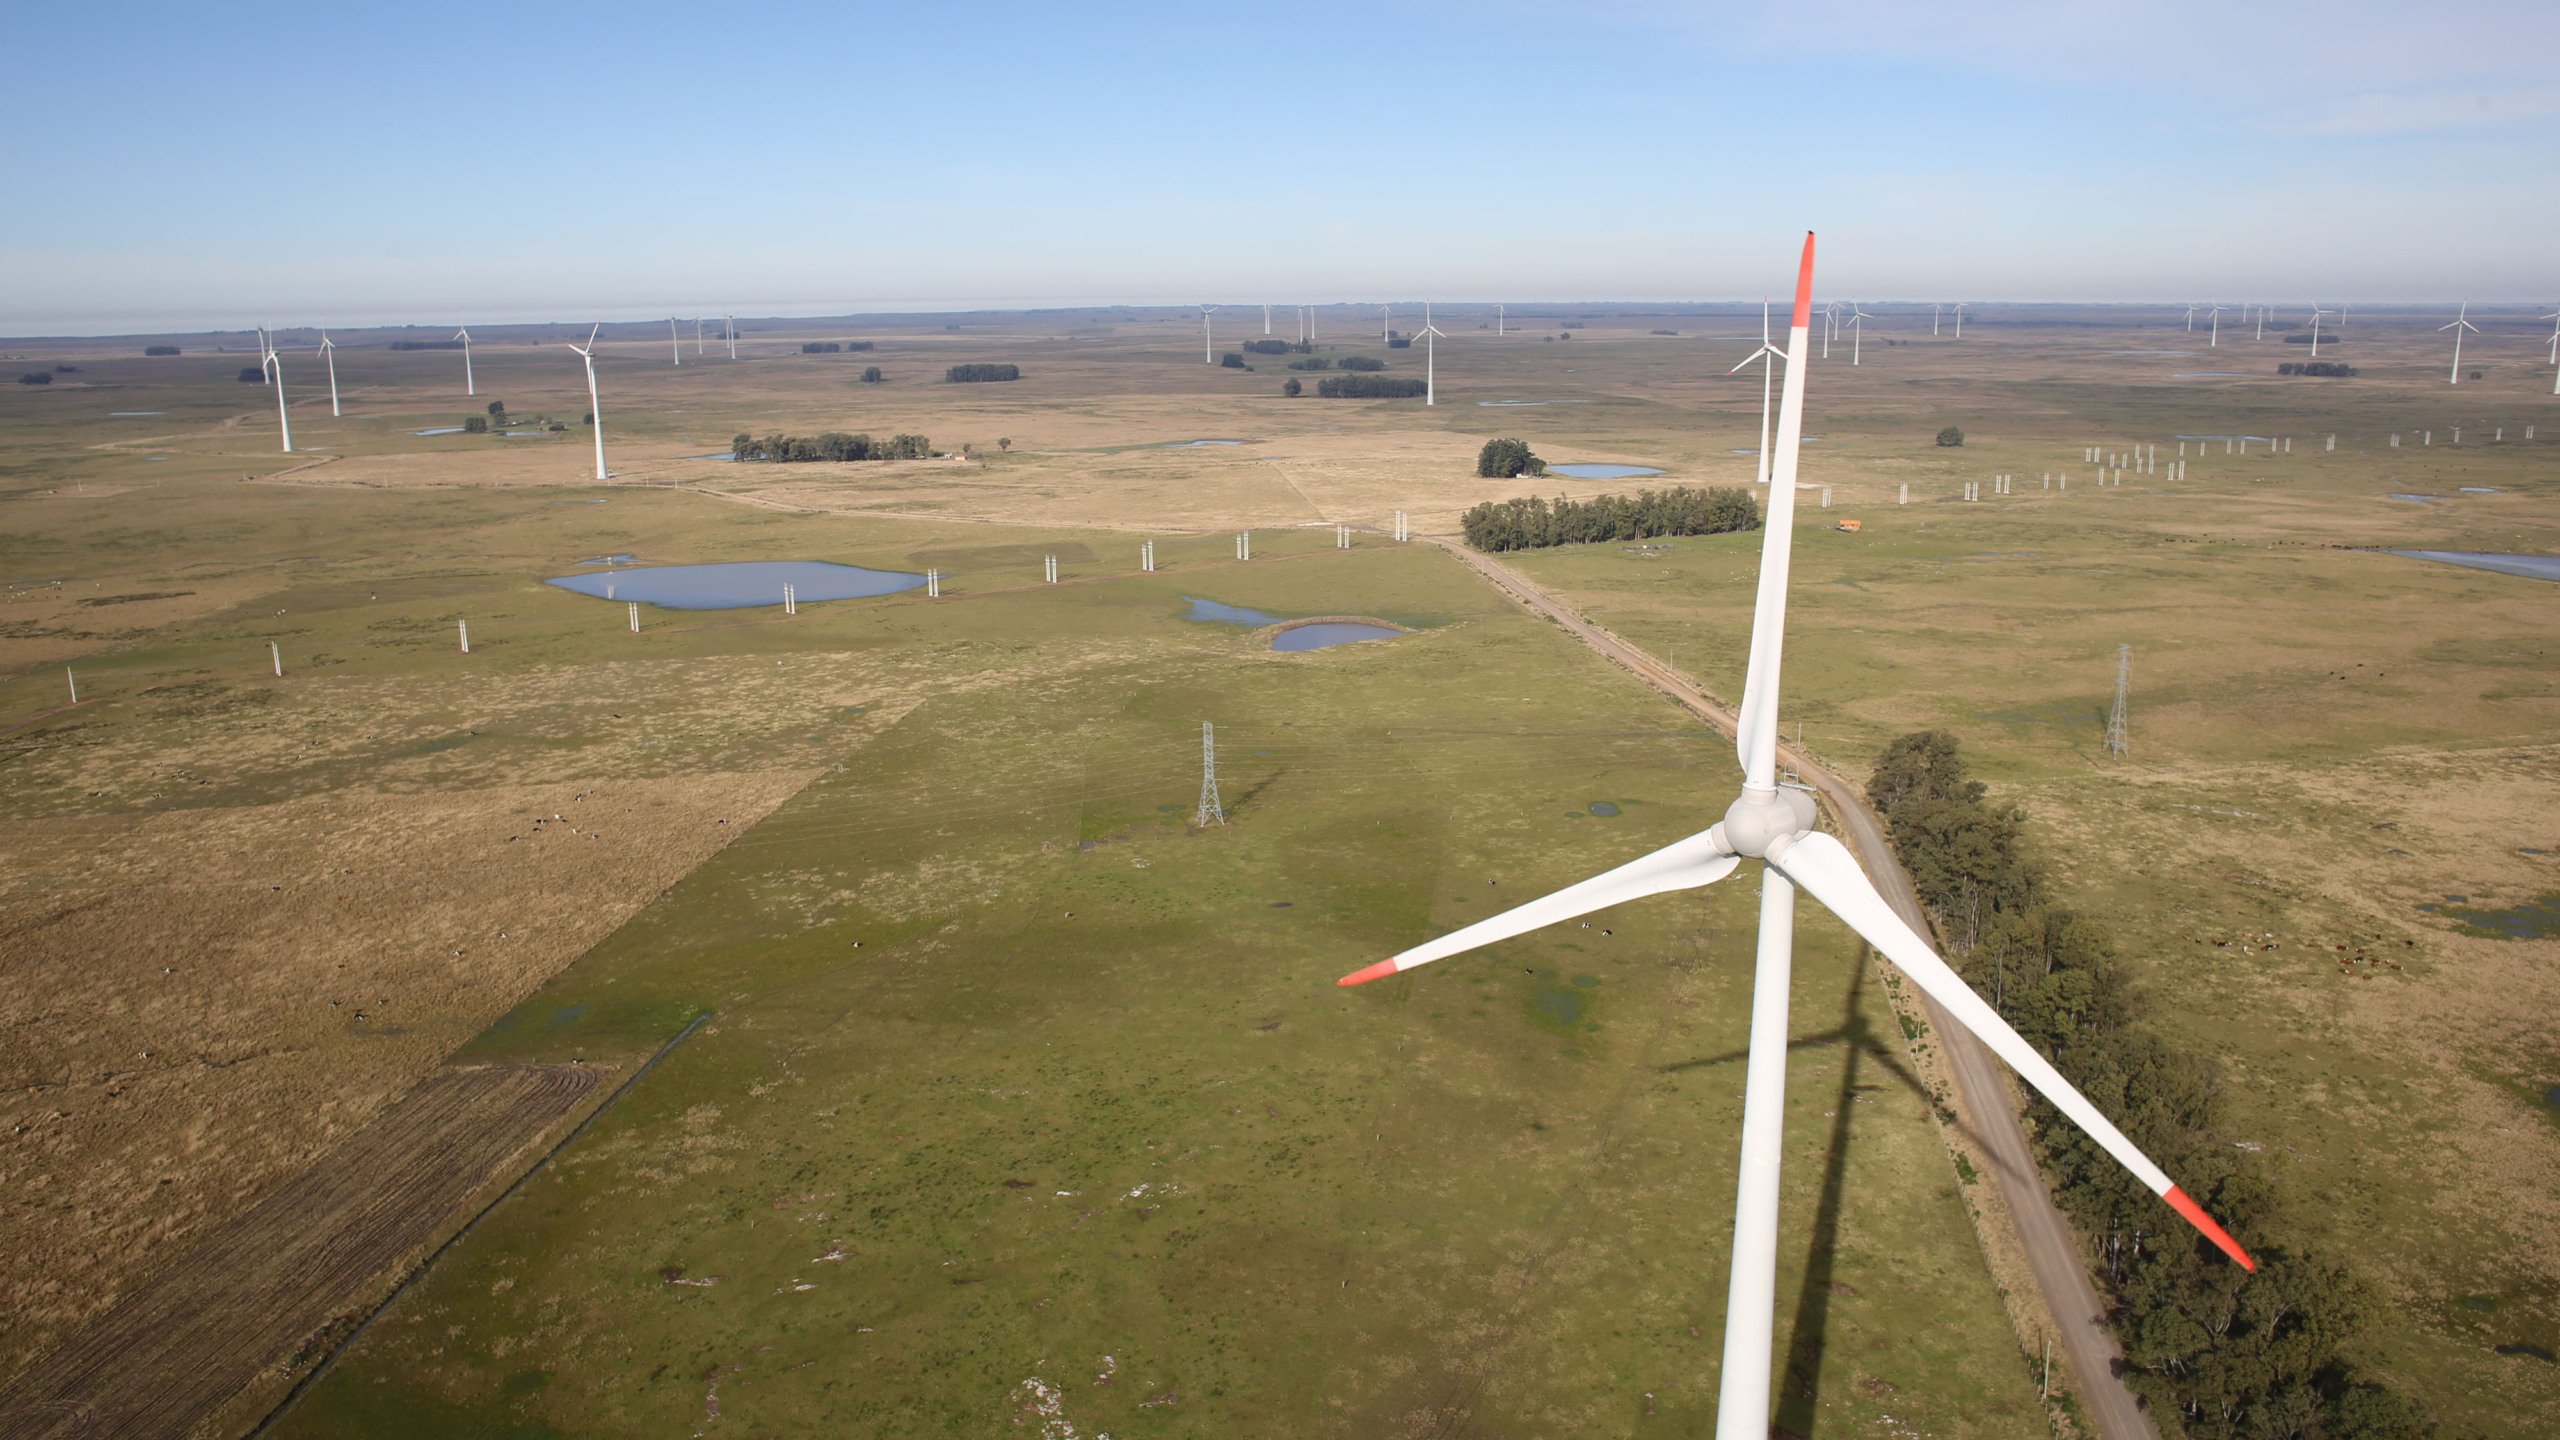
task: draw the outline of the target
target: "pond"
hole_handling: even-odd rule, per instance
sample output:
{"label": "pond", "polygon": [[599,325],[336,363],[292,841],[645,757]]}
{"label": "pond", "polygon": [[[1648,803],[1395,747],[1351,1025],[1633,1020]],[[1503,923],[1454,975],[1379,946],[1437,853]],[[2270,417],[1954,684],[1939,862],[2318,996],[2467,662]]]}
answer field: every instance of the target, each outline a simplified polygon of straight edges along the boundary
{"label": "pond", "polygon": [[1660,468],[1617,464],[1580,463],[1551,465],[1547,468],[1552,473],[1578,478],[1595,479],[1611,479],[1655,475],[1664,473]]}
{"label": "pond", "polygon": [[2560,935],[2560,894],[2552,894],[2508,908],[2495,909],[2469,904],[2467,896],[2447,895],[2442,903],[2419,904],[2418,910],[2450,918],[2468,930],[2502,938],[2539,939]]}
{"label": "pond", "polygon": [[412,431],[412,435],[429,436],[458,433],[464,433],[465,427],[455,426],[434,428]]}
{"label": "pond", "polygon": [[2385,553],[2539,579],[2560,581],[2560,557],[2535,555],[2425,550],[2393,550]]}
{"label": "pond", "polygon": [[876,597],[922,587],[927,581],[923,575],[812,561],[772,561],[629,568],[594,574],[549,578],[546,583],[581,594],[620,601],[637,601],[671,609],[700,610],[780,605],[783,584],[791,584],[800,602]]}
{"label": "pond", "polygon": [[1288,617],[1269,614],[1248,608],[1232,606],[1194,597],[1184,596],[1192,609],[1180,618],[1196,622],[1222,623],[1254,628],[1276,623]]}
{"label": "pond", "polygon": [[1300,626],[1280,632],[1273,640],[1271,646],[1274,651],[1295,653],[1372,640],[1395,637],[1405,632],[1383,626],[1349,622],[1335,622]]}
{"label": "pond", "polygon": [[685,460],[701,460],[734,461],[735,457],[734,452],[724,451],[691,456],[679,457]]}
{"label": "pond", "polygon": [[1167,444],[1156,448],[1189,448],[1209,446],[1238,446],[1245,442],[1232,439],[1197,439],[1190,441]]}

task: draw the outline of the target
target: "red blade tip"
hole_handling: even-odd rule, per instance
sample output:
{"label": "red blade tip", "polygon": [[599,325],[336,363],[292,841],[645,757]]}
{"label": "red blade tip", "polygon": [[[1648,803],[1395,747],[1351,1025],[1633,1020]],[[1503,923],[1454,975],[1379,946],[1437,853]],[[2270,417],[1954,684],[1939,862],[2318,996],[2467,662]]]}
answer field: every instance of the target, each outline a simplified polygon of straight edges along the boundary
{"label": "red blade tip", "polygon": [[1398,973],[1394,959],[1389,959],[1376,963],[1354,973],[1343,977],[1337,981],[1338,986],[1348,987],[1391,976]]}
{"label": "red blade tip", "polygon": [[2254,1262],[2236,1241],[2193,1200],[2177,1187],[2173,1186],[2161,1196],[2173,1208],[2244,1269],[2255,1272]]}
{"label": "red blade tip", "polygon": [[1811,301],[1811,287],[1815,249],[1815,234],[1808,231],[1801,259],[1799,276],[1791,325],[1791,329],[1802,330],[1809,328]]}

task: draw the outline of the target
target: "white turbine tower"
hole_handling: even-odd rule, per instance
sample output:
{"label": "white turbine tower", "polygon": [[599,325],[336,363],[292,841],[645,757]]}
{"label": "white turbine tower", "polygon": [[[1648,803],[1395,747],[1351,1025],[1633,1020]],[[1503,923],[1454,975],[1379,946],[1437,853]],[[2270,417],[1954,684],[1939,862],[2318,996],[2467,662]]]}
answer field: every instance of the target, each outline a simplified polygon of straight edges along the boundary
{"label": "white turbine tower", "polygon": [[1266,337],[1270,336],[1272,332],[1271,311],[1272,307],[1267,303],[1262,306]]}
{"label": "white turbine tower", "polygon": [[584,348],[571,343],[567,346],[584,358],[591,403],[590,421],[595,441],[595,477],[599,482],[608,479],[602,430],[600,405],[593,353],[600,328],[600,323],[592,329],[588,344]]}
{"label": "white turbine tower", "polygon": [[724,315],[724,321],[728,350],[728,359],[736,360],[737,331],[733,315]]}
{"label": "white turbine tower", "polygon": [[677,318],[670,317],[670,337],[672,360],[675,366],[680,367],[681,363],[680,337]]}
{"label": "white turbine tower", "polygon": [[1755,484],[1766,484],[1770,474],[1770,441],[1772,385],[1776,364],[1786,358],[1786,353],[1776,348],[1770,341],[1769,302],[1764,295],[1763,335],[1760,347],[1744,360],[1728,371],[1728,376],[1756,361],[1764,362],[1764,400],[1755,478]]}
{"label": "white turbine tower", "polygon": [[[2560,368],[2560,306],[2555,306],[2555,310],[2552,314],[2535,318],[2555,320],[2555,327],[2550,342],[2550,363]],[[2555,370],[2554,395],[2560,397],[2560,370]]]}
{"label": "white turbine tower", "polygon": [[[1497,303],[1497,337],[1507,334],[1507,306]],[[2560,336],[2560,329],[2555,329],[2555,334]]]}
{"label": "white turbine tower", "polygon": [[1211,325],[1210,316],[1218,307],[1202,305],[1204,329],[1204,363],[1214,365],[1216,361],[1211,334]]}
{"label": "white turbine tower", "polygon": [[1962,338],[1964,320],[1964,311],[1968,302],[1956,302],[1953,307],[1955,314],[1955,329],[1954,338],[1958,339]]}
{"label": "white turbine tower", "polygon": [[466,327],[457,330],[455,338],[462,342],[466,363],[466,392],[468,396],[476,397],[476,381],[473,371],[469,334]]}
{"label": "white turbine tower", "polygon": [[2481,333],[2478,328],[2467,321],[2467,299],[2462,305],[2461,311],[2456,322],[2439,328],[2440,332],[2451,331],[2456,335],[2452,366],[2449,375],[2449,384],[2458,384],[2460,376],[2460,358],[2464,333]]}
{"label": "white turbine tower", "polygon": [[1426,299],[1426,324],[1416,337],[1426,339],[1426,406],[1436,406],[1436,338],[1445,338],[1444,332],[1438,332],[1430,317],[1430,303]]}
{"label": "white turbine tower", "polygon": [[2217,302],[2209,302],[2209,317],[2211,324],[2209,348],[2218,348],[2218,323],[2219,315],[2225,308]]}
{"label": "white turbine tower", "polygon": [[327,362],[330,385],[333,418],[341,415],[338,387],[334,369],[334,344],[323,326],[322,333],[323,337],[320,348]]}
{"label": "white turbine tower", "polygon": [[276,351],[271,334],[265,338],[263,362],[278,397],[280,429],[283,453],[293,453],[285,391],[282,384],[280,355]]}
{"label": "white turbine tower", "polygon": [[1809,343],[1813,238],[1808,234],[1796,291],[1748,667],[1737,738],[1744,779],[1740,796],[1713,827],[1656,852],[1343,977],[1338,984],[1357,985],[1632,899],[1713,883],[1732,873],[1746,856],[1764,861],[1717,1431],[1719,1440],[1761,1440],[1769,1434],[1778,1218],[1795,892],[1804,888],[1903,971],[1951,1017],[1976,1034],[2046,1099],[2236,1262],[2255,1269],[2244,1250],[1964,982],[1890,907],[1839,841],[1815,829],[1815,807],[1803,790],[1780,787],[1776,769],[1778,692]]}
{"label": "white turbine tower", "polygon": [[1853,338],[1853,366],[1859,365],[1862,346],[1862,319],[1867,318],[1874,318],[1862,310],[1853,299],[1849,307],[1850,312],[1848,322]]}
{"label": "white turbine tower", "polygon": [[2333,312],[2327,312],[2314,302],[2312,306],[2312,329],[2310,345],[2310,353],[2313,359],[2317,358],[2320,340],[2320,326],[2322,318]]}

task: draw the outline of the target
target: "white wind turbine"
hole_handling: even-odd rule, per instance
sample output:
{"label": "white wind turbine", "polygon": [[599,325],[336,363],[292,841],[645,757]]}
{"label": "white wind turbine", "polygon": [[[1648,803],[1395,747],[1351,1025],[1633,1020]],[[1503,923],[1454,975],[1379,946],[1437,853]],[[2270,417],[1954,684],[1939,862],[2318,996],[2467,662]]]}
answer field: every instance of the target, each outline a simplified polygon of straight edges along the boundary
{"label": "white wind turbine", "polygon": [[476,397],[476,382],[473,371],[469,334],[466,327],[458,328],[455,338],[462,342],[466,363],[466,392],[468,396]]}
{"label": "white wind turbine", "polygon": [[1436,338],[1445,338],[1444,332],[1438,332],[1430,317],[1430,303],[1426,299],[1426,323],[1416,338],[1426,338],[1426,406],[1436,406]]}
{"label": "white wind turbine", "polygon": [[2322,319],[2333,312],[2325,311],[2314,302],[2311,308],[2312,313],[2311,354],[2312,358],[2317,359],[2320,338],[2320,327]]}
{"label": "white wind turbine", "polygon": [[[2556,305],[2553,314],[2535,318],[2555,320],[2555,328],[2550,340],[2550,363],[2560,368],[2560,305]],[[2554,394],[2560,397],[2560,371],[2555,372]]]}
{"label": "white wind turbine", "polygon": [[1956,302],[1953,307],[1955,314],[1955,338],[1960,340],[1962,336],[1964,320],[1964,311],[1968,302]]}
{"label": "white wind turbine", "polygon": [[1772,384],[1775,364],[1787,357],[1770,342],[1769,301],[1764,295],[1763,335],[1760,347],[1744,360],[1728,371],[1728,376],[1756,361],[1764,362],[1764,400],[1755,478],[1755,484],[1766,484],[1770,474],[1770,441]]}
{"label": "white wind turbine", "polygon": [[263,365],[268,372],[278,398],[280,428],[283,453],[293,453],[285,391],[282,384],[280,356],[274,346],[272,335],[264,337]]}
{"label": "white wind turbine", "polygon": [[2218,325],[2219,315],[2225,308],[2217,302],[2209,302],[2209,315],[2211,326],[2209,348],[2218,348]]}
{"label": "white wind turbine", "polygon": [[1804,888],[1903,971],[1950,1016],[1976,1034],[2038,1092],[2236,1262],[2255,1269],[2245,1251],[1965,983],[1889,906],[1839,841],[1814,829],[1816,810],[1804,790],[1780,787],[1776,772],[1778,691],[1811,317],[1812,235],[1808,235],[1796,290],[1772,484],[1763,541],[1749,665],[1737,736],[1744,787],[1719,823],[1696,835],[1538,900],[1421,945],[1341,979],[1340,985],[1357,985],[1625,901],[1720,881],[1748,857],[1764,861],[1717,1429],[1718,1440],[1760,1440],[1769,1433],[1780,1161],[1782,1149],[1795,891]]}
{"label": "white wind turbine", "polygon": [[1202,305],[1204,329],[1204,363],[1215,365],[1216,361],[1211,334],[1210,316],[1218,307]]}
{"label": "white wind turbine", "polygon": [[1272,332],[1271,312],[1272,307],[1267,303],[1262,306],[1266,337],[1270,336]]}
{"label": "white wind turbine", "polygon": [[681,363],[680,337],[677,319],[671,316],[670,321],[670,337],[672,357],[674,366],[680,367]]}
{"label": "white wind turbine", "polygon": [[1850,302],[1848,323],[1853,339],[1853,366],[1859,365],[1862,346],[1862,319],[1867,318],[1874,318],[1862,310],[1854,300]]}
{"label": "white wind turbine", "polygon": [[320,348],[327,363],[330,385],[333,418],[341,415],[338,387],[334,369],[334,344],[323,326],[322,331],[323,337]]}
{"label": "white wind turbine", "polygon": [[589,342],[584,348],[570,342],[567,346],[584,358],[591,403],[590,421],[595,441],[595,477],[599,482],[608,479],[602,430],[600,405],[593,353],[600,328],[600,324],[592,328]]}
{"label": "white wind turbine", "polygon": [[2440,332],[2450,330],[2456,335],[2452,366],[2449,375],[2449,384],[2458,384],[2460,376],[2460,357],[2464,333],[2481,333],[2478,328],[2467,321],[2467,299],[2462,305],[2461,311],[2456,322],[2439,328]]}

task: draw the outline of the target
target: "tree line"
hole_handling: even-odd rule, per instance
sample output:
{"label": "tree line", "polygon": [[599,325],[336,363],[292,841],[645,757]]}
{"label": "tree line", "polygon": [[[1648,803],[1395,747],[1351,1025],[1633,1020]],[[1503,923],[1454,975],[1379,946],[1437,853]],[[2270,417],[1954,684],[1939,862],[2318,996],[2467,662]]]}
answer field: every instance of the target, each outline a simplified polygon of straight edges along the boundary
{"label": "tree line", "polygon": [[1332,376],[1319,380],[1317,394],[1322,398],[1411,398],[1423,396],[1428,388],[1424,380],[1361,373]]}
{"label": "tree line", "polygon": [[846,342],[805,342],[801,347],[801,354],[827,354],[870,351],[875,348],[875,341],[850,341]]}
{"label": "tree line", "polygon": [[1756,530],[1762,522],[1757,501],[1748,489],[1728,487],[1697,488],[1680,486],[1624,497],[1604,494],[1579,502],[1560,496],[1551,502],[1536,496],[1479,504],[1461,516],[1465,539],[1476,549],[1490,553],[1561,545]]}
{"label": "tree line", "polygon": [[2277,373],[2281,376],[2297,376],[2352,378],[2358,374],[2356,367],[2343,363],[2323,361],[2285,362],[2279,364]]}
{"label": "tree line", "polygon": [[396,340],[389,342],[387,349],[394,351],[457,350],[465,349],[464,342],[458,339],[444,340]]}
{"label": "tree line", "polygon": [[951,365],[946,372],[946,382],[953,383],[994,382],[1015,381],[1021,377],[1018,364],[976,362]]}
{"label": "tree line", "polygon": [[733,461],[764,461],[780,463],[815,462],[881,461],[931,458],[934,452],[927,437],[902,433],[883,441],[866,434],[827,432],[811,437],[769,436],[758,438],[742,431],[733,438]]}
{"label": "tree line", "polygon": [[2254,1275],[2229,1261],[2052,1106],[2036,1098],[2028,1112],[2047,1183],[2088,1244],[2131,1368],[2125,1382],[2148,1400],[2164,1430],[2201,1440],[2419,1440],[2429,1432],[2423,1413],[2405,1397],[2360,1376],[2343,1354],[2380,1300],[2342,1265],[2289,1240],[2276,1189],[2257,1164],[2218,1135],[2224,1108],[2211,1064],[2172,1047],[2150,1028],[2146,1003],[2106,928],[2057,904],[2023,842],[2024,812],[1990,803],[1986,784],[1970,778],[1955,736],[1931,730],[1898,737],[1877,761],[1867,789],[1961,973],[2015,1028],[2242,1242],[2259,1264]]}

